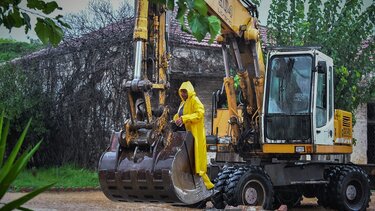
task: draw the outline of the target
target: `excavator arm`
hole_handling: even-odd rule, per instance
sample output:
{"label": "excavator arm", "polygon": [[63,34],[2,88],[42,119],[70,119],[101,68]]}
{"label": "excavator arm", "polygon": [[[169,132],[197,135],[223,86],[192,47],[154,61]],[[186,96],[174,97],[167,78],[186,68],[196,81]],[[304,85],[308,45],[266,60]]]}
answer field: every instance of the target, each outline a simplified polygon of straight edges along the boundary
{"label": "excavator arm", "polygon": [[152,105],[151,104],[151,92],[156,92],[156,100],[158,101],[159,109],[163,110],[165,105],[166,91],[168,84],[166,76],[168,55],[165,39],[166,33],[166,14],[165,9],[158,5],[149,3],[148,1],[141,0],[137,1],[135,13],[135,21],[133,39],[135,44],[135,48],[134,52],[135,56],[135,61],[133,75],[133,79],[126,82],[126,90],[128,94],[131,122],[133,124],[137,124],[137,122],[146,120],[147,124],[152,124],[154,122]]}
{"label": "excavator arm", "polygon": [[115,201],[152,202],[166,202],[176,204],[193,204],[201,201],[211,196],[212,192],[207,190],[201,177],[194,172],[194,139],[191,133],[184,131],[174,132],[169,121],[169,110],[166,104],[166,91],[169,86],[166,73],[169,55],[167,50],[166,17],[166,8],[162,5],[154,3],[148,0],[137,0],[136,4],[134,32],[133,36],[135,61],[132,79],[124,83],[128,99],[130,118],[126,120],[122,131],[113,133],[110,146],[103,154],[99,162],[99,180],[104,194],[110,199]]}
{"label": "excavator arm", "polygon": [[[258,127],[258,117],[261,112],[263,95],[265,70],[262,51],[260,42],[259,27],[257,18],[258,12],[256,6],[249,1],[245,0],[233,0],[229,1],[205,0],[208,6],[209,13],[218,17],[221,21],[221,34],[216,40],[222,44],[223,58],[225,69],[224,85],[226,93],[228,106],[229,122],[231,129],[232,142],[235,147],[241,135],[241,130],[256,130]],[[242,116],[239,115],[235,90],[234,85],[234,79],[230,74],[228,54],[228,45],[234,56],[237,69],[236,72],[240,79],[240,85],[244,107]]]}

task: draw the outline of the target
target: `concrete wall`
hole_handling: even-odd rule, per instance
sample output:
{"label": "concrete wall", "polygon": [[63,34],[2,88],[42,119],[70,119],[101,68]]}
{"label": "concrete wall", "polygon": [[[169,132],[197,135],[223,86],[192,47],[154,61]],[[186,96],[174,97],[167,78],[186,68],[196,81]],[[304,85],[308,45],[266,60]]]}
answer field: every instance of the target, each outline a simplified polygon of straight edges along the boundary
{"label": "concrete wall", "polygon": [[356,115],[356,123],[354,126],[353,131],[354,131],[353,135],[356,140],[356,144],[353,148],[353,152],[351,156],[351,162],[358,164],[367,164],[367,105],[360,105],[356,112],[355,117]]}
{"label": "concrete wall", "polygon": [[177,91],[182,82],[189,80],[191,81],[199,98],[205,107],[205,126],[207,134],[211,132],[212,97],[212,93],[222,87],[224,74],[224,66],[221,57],[221,48],[190,47],[178,46],[173,46],[172,49],[173,60],[171,62],[171,76],[170,74],[171,82],[170,97],[168,101],[172,108],[172,112],[175,112],[180,102]]}

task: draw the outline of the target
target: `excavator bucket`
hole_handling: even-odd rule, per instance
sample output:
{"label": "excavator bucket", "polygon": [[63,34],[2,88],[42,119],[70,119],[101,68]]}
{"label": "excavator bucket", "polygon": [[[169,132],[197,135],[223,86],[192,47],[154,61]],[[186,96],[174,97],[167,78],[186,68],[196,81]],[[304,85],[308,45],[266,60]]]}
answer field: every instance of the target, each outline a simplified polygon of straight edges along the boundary
{"label": "excavator bucket", "polygon": [[119,132],[113,133],[111,139],[111,145],[102,155],[99,162],[99,177],[101,189],[108,198],[114,201],[135,202],[163,202],[175,204],[194,204],[204,200],[212,195],[212,191],[207,190],[203,182],[202,178],[194,174],[194,140],[191,132],[173,132],[170,141],[162,137],[155,141],[149,146],[144,147],[139,146],[124,148],[119,143],[121,137]]}

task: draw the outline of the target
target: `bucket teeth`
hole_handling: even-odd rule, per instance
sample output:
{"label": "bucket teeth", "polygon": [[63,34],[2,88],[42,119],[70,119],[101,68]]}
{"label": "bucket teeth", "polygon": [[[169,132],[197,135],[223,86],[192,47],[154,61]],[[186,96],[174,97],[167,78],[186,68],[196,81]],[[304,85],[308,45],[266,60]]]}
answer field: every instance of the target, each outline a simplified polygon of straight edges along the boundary
{"label": "bucket teeth", "polygon": [[122,148],[116,152],[110,151],[104,152],[99,162],[99,177],[101,188],[105,195],[110,199],[114,201],[135,202],[160,202],[178,204],[194,204],[207,198],[208,194],[202,194],[206,190],[201,179],[192,172],[194,159],[193,140],[191,133],[183,132],[175,132],[171,143],[166,146],[163,145],[163,141],[157,142],[158,146],[154,146],[156,150],[143,149],[141,148],[137,150],[138,161],[134,162],[132,158],[134,155],[134,148]]}
{"label": "bucket teeth", "polygon": [[[159,170],[159,172],[154,172],[152,175],[150,171],[138,170],[132,170],[124,172],[106,171],[101,171],[100,176],[102,183],[102,189],[111,200],[117,201],[140,202],[165,202],[174,203],[178,200],[174,193],[171,179],[167,172],[170,170]],[[158,174],[159,175],[163,175],[162,179]]]}

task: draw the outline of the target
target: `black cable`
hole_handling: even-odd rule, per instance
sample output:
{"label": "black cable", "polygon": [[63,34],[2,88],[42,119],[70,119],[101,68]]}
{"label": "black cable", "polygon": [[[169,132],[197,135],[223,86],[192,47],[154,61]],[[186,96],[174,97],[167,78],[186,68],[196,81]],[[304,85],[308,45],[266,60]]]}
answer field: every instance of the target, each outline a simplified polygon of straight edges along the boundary
{"label": "black cable", "polygon": [[257,18],[259,17],[259,13],[257,9],[257,6],[250,1],[248,0],[240,0],[245,4],[246,4],[247,7],[246,8],[252,16]]}

